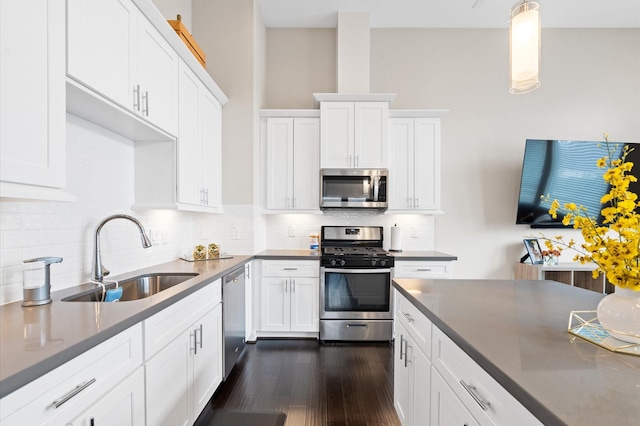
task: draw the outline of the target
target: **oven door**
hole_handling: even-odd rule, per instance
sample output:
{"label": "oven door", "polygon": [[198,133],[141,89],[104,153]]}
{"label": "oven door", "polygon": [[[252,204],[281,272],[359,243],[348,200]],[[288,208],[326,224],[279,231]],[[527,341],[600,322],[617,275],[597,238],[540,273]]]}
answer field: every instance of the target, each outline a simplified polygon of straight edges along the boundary
{"label": "oven door", "polygon": [[320,319],[392,319],[393,295],[391,289],[391,269],[387,268],[375,269],[347,269],[322,267],[320,277]]}

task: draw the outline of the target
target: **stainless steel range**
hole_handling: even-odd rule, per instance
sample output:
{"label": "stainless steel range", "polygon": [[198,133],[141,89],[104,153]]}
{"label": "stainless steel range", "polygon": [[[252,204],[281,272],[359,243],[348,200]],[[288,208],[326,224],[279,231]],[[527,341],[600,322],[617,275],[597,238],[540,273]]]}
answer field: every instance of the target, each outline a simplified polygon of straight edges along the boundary
{"label": "stainless steel range", "polygon": [[392,340],[393,294],[391,290],[391,273],[394,262],[393,256],[383,249],[383,227],[347,227],[325,226],[321,229],[320,313],[320,339],[324,341],[388,341]]}

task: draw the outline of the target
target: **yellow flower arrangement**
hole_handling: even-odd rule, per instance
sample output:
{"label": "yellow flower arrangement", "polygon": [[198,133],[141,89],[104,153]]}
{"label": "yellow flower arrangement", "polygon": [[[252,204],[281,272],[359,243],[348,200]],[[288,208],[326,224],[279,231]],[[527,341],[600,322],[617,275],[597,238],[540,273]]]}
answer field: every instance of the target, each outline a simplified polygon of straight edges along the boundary
{"label": "yellow flower arrangement", "polygon": [[604,273],[609,282],[619,287],[640,291],[640,216],[635,209],[640,206],[638,195],[628,190],[630,183],[638,181],[630,172],[634,164],[626,159],[632,149],[625,145],[619,158],[612,158],[617,146],[610,146],[609,137],[605,132],[604,136],[607,155],[596,162],[599,168],[607,168],[602,178],[610,185],[610,191],[601,198],[602,209],[600,213],[604,219],[602,225],[598,225],[595,217],[589,215],[585,207],[574,203],[565,203],[562,207],[557,199],[551,200],[549,195],[540,197],[546,202],[551,202],[549,212],[554,219],[559,211],[565,214],[562,220],[563,225],[573,225],[573,229],[580,229],[584,240],[580,251],[574,241],[565,242],[561,236],[552,240],[542,237],[548,242],[547,247],[551,248],[554,243],[576,250],[578,254],[573,259],[583,264],[594,262],[597,266],[593,273],[594,278]]}

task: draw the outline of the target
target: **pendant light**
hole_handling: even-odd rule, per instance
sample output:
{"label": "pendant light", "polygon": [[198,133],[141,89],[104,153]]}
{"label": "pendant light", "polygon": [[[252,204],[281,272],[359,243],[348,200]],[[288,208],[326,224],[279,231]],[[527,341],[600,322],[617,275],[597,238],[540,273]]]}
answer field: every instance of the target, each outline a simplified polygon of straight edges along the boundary
{"label": "pendant light", "polygon": [[510,29],[510,94],[520,94],[530,92],[540,86],[539,74],[540,62],[541,31],[539,6],[537,2],[524,0],[513,6],[511,10]]}

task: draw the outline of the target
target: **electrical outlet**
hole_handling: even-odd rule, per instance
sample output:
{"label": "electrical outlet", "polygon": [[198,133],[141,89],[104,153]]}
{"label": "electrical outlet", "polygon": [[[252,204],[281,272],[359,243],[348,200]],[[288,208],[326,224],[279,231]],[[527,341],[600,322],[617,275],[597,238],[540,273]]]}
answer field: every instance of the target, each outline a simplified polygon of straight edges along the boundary
{"label": "electrical outlet", "polygon": [[239,231],[237,227],[235,226],[233,227],[232,228],[232,239],[236,240],[240,239],[239,235]]}
{"label": "electrical outlet", "polygon": [[291,237],[295,237],[295,231],[294,226],[289,226],[288,229],[288,236]]}
{"label": "electrical outlet", "polygon": [[418,238],[418,233],[419,235],[418,228],[416,227],[412,227],[410,230],[411,238]]}
{"label": "electrical outlet", "polygon": [[155,228],[151,228],[147,229],[148,236],[150,240],[152,245],[157,245],[161,244],[160,237],[158,230]]}

